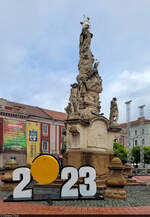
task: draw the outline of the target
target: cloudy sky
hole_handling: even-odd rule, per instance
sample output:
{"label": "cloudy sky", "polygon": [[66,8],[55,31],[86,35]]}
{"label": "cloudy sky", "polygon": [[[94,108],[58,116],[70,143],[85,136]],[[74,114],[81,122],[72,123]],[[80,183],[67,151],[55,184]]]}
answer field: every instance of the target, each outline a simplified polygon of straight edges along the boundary
{"label": "cloudy sky", "polygon": [[70,84],[74,83],[78,72],[79,51],[78,48],[81,29],[80,22],[84,14],[91,17],[91,31],[94,35],[92,42],[91,49],[94,57],[100,60],[99,73],[103,80],[103,91],[101,95],[102,109],[106,117],[109,117],[109,108],[112,97],[117,96],[120,116],[119,122],[126,122],[126,112],[125,101],[132,100],[131,107],[131,120],[138,118],[139,113],[138,106],[145,104],[145,116],[150,119],[150,11],[150,0],[127,0],[123,1],[119,0],[78,0],[74,1],[68,0],[5,0],[0,2],[0,46],[1,50],[0,55],[0,97],[9,100],[59,111],[64,111],[64,107],[67,105],[70,92]]}

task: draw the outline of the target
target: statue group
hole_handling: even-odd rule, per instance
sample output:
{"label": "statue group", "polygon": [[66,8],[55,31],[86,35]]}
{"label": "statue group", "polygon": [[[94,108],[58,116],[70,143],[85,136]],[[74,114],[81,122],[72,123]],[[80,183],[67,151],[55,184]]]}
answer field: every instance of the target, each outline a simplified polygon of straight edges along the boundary
{"label": "statue group", "polygon": [[80,58],[78,66],[79,72],[79,74],[76,79],[77,83],[72,84],[71,87],[71,92],[68,105],[65,109],[67,113],[67,118],[70,119],[89,119],[100,112],[100,106],[99,95],[102,91],[102,80],[98,73],[98,66],[99,62],[94,60],[93,55],[90,49],[91,40],[93,35],[90,33],[89,28],[89,24],[85,23],[83,25],[82,31],[80,35],[79,52]]}
{"label": "statue group", "polygon": [[[89,21],[89,17],[88,19],[81,22],[82,26],[82,31],[80,35],[79,48],[79,55],[80,57],[78,67],[79,73],[76,79],[77,83],[72,84],[71,87],[71,91],[68,105],[65,109],[67,113],[67,118],[68,120],[77,119],[88,120],[100,114],[100,110],[101,108],[100,104],[99,95],[102,91],[102,80],[100,76],[99,77],[98,69],[99,61],[95,60],[92,53],[90,49],[91,41],[93,34],[89,31],[90,26]],[[110,115],[110,123],[112,126],[117,124],[118,119],[118,115],[117,98],[116,100],[115,96],[111,102]]]}

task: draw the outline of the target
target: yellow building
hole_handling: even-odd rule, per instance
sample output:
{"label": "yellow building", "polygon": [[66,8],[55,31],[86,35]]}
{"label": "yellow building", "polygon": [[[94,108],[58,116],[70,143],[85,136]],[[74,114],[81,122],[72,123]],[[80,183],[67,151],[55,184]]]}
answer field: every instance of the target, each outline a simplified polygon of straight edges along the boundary
{"label": "yellow building", "polygon": [[26,127],[26,136],[27,152],[27,164],[30,165],[31,165],[32,162],[35,157],[40,154],[40,123],[32,122],[27,122]]}

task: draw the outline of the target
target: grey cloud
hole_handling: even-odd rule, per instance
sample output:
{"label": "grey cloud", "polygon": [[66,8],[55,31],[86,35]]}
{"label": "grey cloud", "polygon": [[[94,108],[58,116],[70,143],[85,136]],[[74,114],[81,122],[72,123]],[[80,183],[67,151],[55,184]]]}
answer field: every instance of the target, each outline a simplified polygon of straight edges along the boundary
{"label": "grey cloud", "polygon": [[[150,78],[150,67],[144,71],[139,73],[140,72],[130,72],[126,70],[121,73],[116,77],[112,79],[104,86],[104,90],[102,96],[103,107],[102,107],[106,113],[107,117],[109,113],[109,107],[108,103],[111,99],[112,97],[116,96],[118,99],[118,103],[120,114],[120,122],[124,122],[126,119],[126,108],[124,103],[129,100],[132,100],[132,110],[131,108],[132,113],[131,116],[132,120],[136,119],[139,116],[137,107],[143,104],[146,104],[145,112],[145,116],[149,119],[149,111],[150,105],[149,96]],[[107,109],[105,111],[104,107],[105,108]]]}
{"label": "grey cloud", "polygon": [[100,59],[101,63],[99,67],[99,72],[103,80],[104,91],[101,95],[102,101],[102,110],[109,117],[109,102],[115,93],[118,100],[120,111],[120,121],[125,121],[125,110],[124,101],[131,97],[136,100],[134,104],[147,103],[145,110],[148,118],[149,114],[148,93],[150,83],[146,84],[146,78],[142,84],[138,78],[134,80],[127,74],[128,78],[126,84],[120,74],[124,71],[131,72],[136,75],[144,72],[150,65],[150,45],[149,41],[150,35],[149,22],[150,16],[149,12],[150,4],[149,0],[138,1],[134,0],[130,1],[110,0],[101,1],[97,0],[93,1],[89,0],[77,1],[64,0],[60,1],[38,0],[12,0],[14,1],[5,0],[0,3],[0,28],[1,32],[0,39],[0,45],[1,49],[0,58],[0,76],[1,74],[0,87],[1,97],[26,103],[63,111],[63,109],[66,105],[70,89],[69,85],[74,82],[78,71],[77,65],[79,58],[78,50],[79,36],[81,30],[80,21],[83,14],[91,16],[91,30],[94,35],[91,48],[95,58]]}

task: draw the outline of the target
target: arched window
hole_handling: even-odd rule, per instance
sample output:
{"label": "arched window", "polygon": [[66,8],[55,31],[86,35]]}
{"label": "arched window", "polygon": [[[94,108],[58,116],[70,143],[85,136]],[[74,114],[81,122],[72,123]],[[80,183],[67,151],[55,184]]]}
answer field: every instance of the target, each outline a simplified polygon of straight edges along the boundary
{"label": "arched window", "polygon": [[135,141],[135,146],[139,145],[138,144],[138,141],[136,139]]}

